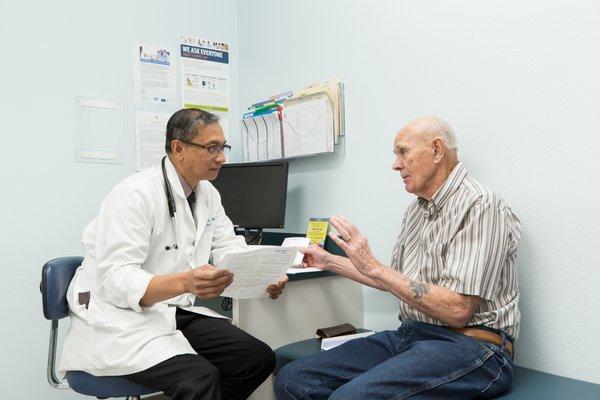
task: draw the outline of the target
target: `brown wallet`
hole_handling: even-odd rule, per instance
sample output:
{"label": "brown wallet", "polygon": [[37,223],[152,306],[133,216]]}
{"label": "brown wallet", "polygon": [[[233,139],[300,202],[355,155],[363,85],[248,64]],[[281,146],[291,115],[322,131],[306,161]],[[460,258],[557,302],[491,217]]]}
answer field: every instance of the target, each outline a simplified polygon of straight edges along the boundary
{"label": "brown wallet", "polygon": [[316,334],[319,338],[327,338],[344,335],[351,334],[356,334],[356,328],[352,325],[348,323],[344,323],[339,325],[328,327],[321,328],[317,329]]}

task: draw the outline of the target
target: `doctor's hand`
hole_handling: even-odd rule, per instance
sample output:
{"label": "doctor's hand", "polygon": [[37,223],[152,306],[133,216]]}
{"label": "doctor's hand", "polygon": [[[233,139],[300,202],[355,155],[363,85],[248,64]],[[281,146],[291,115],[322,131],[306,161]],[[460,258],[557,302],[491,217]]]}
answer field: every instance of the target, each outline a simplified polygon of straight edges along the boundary
{"label": "doctor's hand", "polygon": [[277,284],[272,284],[267,287],[266,291],[271,299],[277,299],[282,293],[289,279],[287,275],[284,275],[279,281]]}
{"label": "doctor's hand", "polygon": [[330,218],[330,224],[338,231],[339,236],[330,232],[329,237],[345,252],[349,259],[358,271],[367,276],[372,276],[378,273],[381,269],[381,265],[374,257],[367,240],[360,232],[357,227],[344,217],[337,215]]}
{"label": "doctor's hand", "polygon": [[303,268],[310,267],[315,267],[321,270],[326,270],[331,258],[331,254],[322,248],[316,245],[312,245],[307,247],[299,247],[298,250],[305,255],[303,261],[301,265]]}
{"label": "doctor's hand", "polygon": [[209,264],[207,264],[191,270],[186,273],[186,280],[184,284],[185,290],[199,298],[206,299],[218,297],[222,293],[226,287],[230,285],[233,280],[233,274],[227,270],[223,269],[218,269]]}

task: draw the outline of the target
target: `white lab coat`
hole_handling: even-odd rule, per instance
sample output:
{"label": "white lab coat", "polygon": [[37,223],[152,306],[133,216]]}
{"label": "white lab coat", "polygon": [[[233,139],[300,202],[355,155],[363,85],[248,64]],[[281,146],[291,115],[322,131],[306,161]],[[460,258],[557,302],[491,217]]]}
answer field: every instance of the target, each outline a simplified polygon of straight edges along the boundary
{"label": "white lab coat", "polygon": [[[124,375],[141,371],[179,354],[196,353],[180,331],[176,330],[175,306],[202,314],[220,317],[216,312],[202,307],[193,307],[194,295],[185,294],[147,308],[140,307],[139,302],[153,276],[175,273],[203,265],[230,252],[244,251],[246,247],[244,239],[234,234],[233,225],[224,212],[219,194],[209,181],[201,181],[196,188],[195,220],[191,213],[175,168],[167,157],[166,168],[177,210],[178,234],[178,250],[164,248],[175,243],[175,231],[168,209],[162,172],[160,164],[126,178],[111,191],[102,203],[99,216],[85,228],[83,236],[85,258],[72,281],[67,294],[70,310],[71,326],[65,341],[59,369],[63,373],[68,370],[81,370],[97,376]],[[91,291],[89,309],[78,303],[78,293]]]}

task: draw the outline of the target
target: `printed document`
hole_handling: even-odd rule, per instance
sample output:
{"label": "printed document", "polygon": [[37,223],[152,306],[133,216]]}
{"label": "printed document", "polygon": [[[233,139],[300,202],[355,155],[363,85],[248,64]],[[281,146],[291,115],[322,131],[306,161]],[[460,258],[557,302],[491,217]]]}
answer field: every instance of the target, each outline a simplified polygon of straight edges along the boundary
{"label": "printed document", "polygon": [[164,146],[166,126],[171,114],[160,112],[138,111],[135,114],[136,140],[137,170],[140,171],[158,163],[165,154]]}
{"label": "printed document", "polygon": [[277,283],[285,274],[287,269],[290,268],[296,255],[296,247],[285,248],[279,247],[267,247],[240,253],[230,253],[214,264],[219,268],[228,270],[234,274],[233,282],[224,291],[221,296],[237,299],[244,299],[266,297],[267,295],[266,290],[268,285]]}
{"label": "printed document", "polygon": [[172,48],[144,44],[134,45],[134,100],[137,102],[145,102],[159,104],[172,105],[176,99],[176,83],[177,71],[174,63],[175,59],[174,52]]}

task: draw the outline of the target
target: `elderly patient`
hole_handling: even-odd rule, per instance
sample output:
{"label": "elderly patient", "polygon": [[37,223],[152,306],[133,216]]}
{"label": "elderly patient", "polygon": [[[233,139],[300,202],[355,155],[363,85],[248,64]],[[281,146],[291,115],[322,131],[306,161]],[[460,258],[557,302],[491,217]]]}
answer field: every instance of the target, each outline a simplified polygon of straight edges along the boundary
{"label": "elderly patient", "polygon": [[399,172],[407,192],[418,196],[403,215],[401,232],[394,248],[390,267],[374,258],[367,240],[353,224],[341,215],[330,219],[340,236],[329,235],[346,253],[348,258],[332,255],[317,246],[304,248],[306,265],[334,272],[371,287],[390,292],[399,299],[399,318],[402,323],[398,330],[380,332],[366,338],[356,339],[334,349],[292,362],[282,369],[276,378],[277,399],[464,399],[489,397],[506,390],[512,381],[512,344],[519,332],[518,286],[515,262],[520,235],[520,222],[500,196],[473,178],[458,159],[455,136],[451,127],[438,117],[420,117],[402,128],[395,137],[393,169]]}

